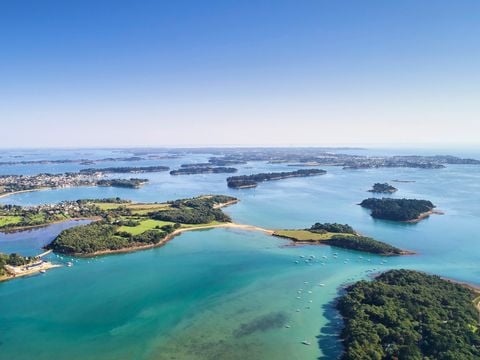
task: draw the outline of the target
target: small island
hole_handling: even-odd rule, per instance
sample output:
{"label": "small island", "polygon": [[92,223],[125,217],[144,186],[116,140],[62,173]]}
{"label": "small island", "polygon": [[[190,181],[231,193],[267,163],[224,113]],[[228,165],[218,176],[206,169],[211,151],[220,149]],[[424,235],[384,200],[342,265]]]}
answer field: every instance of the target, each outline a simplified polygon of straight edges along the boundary
{"label": "small island", "polygon": [[297,243],[318,244],[328,245],[348,249],[366,252],[386,256],[405,255],[414,254],[412,252],[399,249],[393,246],[359,234],[350,226],[346,224],[345,225],[334,223],[317,223],[308,229],[290,230],[278,230],[272,235],[289,239]]}
{"label": "small island", "polygon": [[136,189],[139,188],[149,181],[147,180],[149,179],[132,178],[128,179],[109,179],[101,180],[97,181],[96,185],[98,186],[117,187],[128,188],[132,188]]}
{"label": "small island", "polygon": [[374,359],[480,359],[480,351],[479,312],[474,306],[480,295],[470,288],[440,278],[440,277],[409,270],[392,270],[379,275],[374,281],[360,281],[347,288],[337,304],[337,308],[343,317],[344,325],[341,335],[345,349],[341,360]]}
{"label": "small island", "polygon": [[204,164],[183,164],[180,169],[170,171],[170,175],[182,175],[205,174],[212,174],[229,173],[233,173],[237,172],[237,169],[232,167],[214,166],[210,164],[202,163]]}
{"label": "small island", "polygon": [[237,176],[227,178],[227,183],[228,187],[237,189],[252,188],[257,187],[258,183],[260,182],[276,180],[291,178],[296,177],[306,177],[326,174],[326,170],[316,169],[302,169],[296,171],[288,172],[266,173],[262,173],[258,174]]}
{"label": "small island", "polygon": [[427,200],[407,199],[400,199],[384,198],[380,199],[376,198],[369,198],[362,201],[359,205],[363,207],[371,210],[371,214],[372,218],[396,221],[407,222],[417,222],[435,213],[440,214],[442,213],[438,211],[434,211],[435,205],[431,202]]}
{"label": "small island", "polygon": [[398,191],[398,189],[391,185],[387,183],[375,183],[372,188],[373,189],[368,190],[369,192],[376,193],[391,194],[397,191]]}

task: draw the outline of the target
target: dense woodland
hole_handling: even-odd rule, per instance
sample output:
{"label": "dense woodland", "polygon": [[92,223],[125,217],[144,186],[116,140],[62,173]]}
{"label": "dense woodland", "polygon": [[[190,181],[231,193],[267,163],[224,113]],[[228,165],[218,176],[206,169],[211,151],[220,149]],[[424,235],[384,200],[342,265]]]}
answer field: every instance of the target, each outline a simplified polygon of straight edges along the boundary
{"label": "dense woodland", "polygon": [[434,209],[435,205],[431,202],[427,200],[407,199],[398,199],[384,198],[380,199],[374,198],[370,198],[362,201],[360,205],[371,210],[371,216],[375,218],[398,221],[408,221],[417,219],[422,214],[430,211]]}
{"label": "dense woodland", "polygon": [[98,186],[125,187],[123,188],[138,188],[148,182],[148,179],[131,178],[129,179],[110,179],[98,180],[97,183]]}
{"label": "dense woodland", "polygon": [[346,293],[339,299],[337,307],[344,319],[344,328],[341,335],[345,346],[342,360],[379,360],[383,359],[434,360],[469,360],[480,359],[480,349],[479,314],[472,301],[477,294],[463,286],[446,281],[438,277],[408,270],[391,270],[381,275],[372,281],[361,281],[347,288]]}
{"label": "dense woodland", "polygon": [[391,185],[387,183],[375,183],[372,188],[373,189],[368,190],[369,192],[376,193],[393,193],[397,191],[398,189]]}
{"label": "dense woodland", "polygon": [[215,205],[226,203],[237,200],[236,198],[222,195],[216,195],[209,197],[201,197],[169,202],[170,206],[169,210],[164,210],[153,213],[150,215],[152,219],[187,224],[200,224],[209,223],[214,221],[223,222],[230,222],[231,218],[218,208],[215,208]]}
{"label": "dense woodland", "polygon": [[328,223],[315,223],[309,230],[313,232],[320,232],[322,231],[335,233],[339,233],[356,234],[355,230],[349,225],[348,224]]}
{"label": "dense woodland", "polygon": [[376,254],[389,256],[396,255],[400,255],[405,253],[404,251],[386,243],[379,241],[369,237],[356,235],[351,235],[347,236],[343,235],[335,235],[328,239],[322,242],[332,246],[371,253]]}
{"label": "dense woodland", "polygon": [[259,182],[277,180],[294,177],[305,177],[325,174],[327,172],[325,170],[317,169],[301,169],[296,171],[288,172],[264,173],[249,175],[244,175],[231,177],[227,178],[227,183],[228,187],[235,188],[241,188],[256,187]]}

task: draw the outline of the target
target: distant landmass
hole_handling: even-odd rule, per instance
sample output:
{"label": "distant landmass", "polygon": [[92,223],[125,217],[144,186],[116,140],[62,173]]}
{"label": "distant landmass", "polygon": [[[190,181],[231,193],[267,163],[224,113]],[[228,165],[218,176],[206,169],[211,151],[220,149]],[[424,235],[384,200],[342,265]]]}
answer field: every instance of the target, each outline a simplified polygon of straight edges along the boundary
{"label": "distant landmass", "polygon": [[247,188],[253,188],[257,186],[259,182],[269,181],[297,177],[306,177],[326,174],[326,170],[314,169],[303,169],[298,171],[286,172],[262,173],[250,175],[236,176],[227,178],[227,183],[228,187],[240,189]]}

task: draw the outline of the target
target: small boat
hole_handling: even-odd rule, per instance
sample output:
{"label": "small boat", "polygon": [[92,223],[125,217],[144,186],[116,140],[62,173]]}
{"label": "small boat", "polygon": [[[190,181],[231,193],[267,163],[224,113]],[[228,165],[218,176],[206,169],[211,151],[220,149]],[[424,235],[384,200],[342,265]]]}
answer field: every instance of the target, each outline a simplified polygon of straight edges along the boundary
{"label": "small boat", "polygon": [[71,262],[67,262],[67,267],[72,267],[73,265],[73,263]]}
{"label": "small boat", "polygon": [[322,283],[320,283],[319,286],[323,286],[322,287],[326,285]]}
{"label": "small boat", "polygon": [[42,269],[38,272],[43,273],[47,272],[45,271],[47,270]]}
{"label": "small boat", "polygon": [[285,328],[290,328],[292,326],[288,325],[285,325]]}
{"label": "small boat", "polygon": [[302,344],[306,345],[310,345],[312,344],[308,341],[304,340],[303,339]]}

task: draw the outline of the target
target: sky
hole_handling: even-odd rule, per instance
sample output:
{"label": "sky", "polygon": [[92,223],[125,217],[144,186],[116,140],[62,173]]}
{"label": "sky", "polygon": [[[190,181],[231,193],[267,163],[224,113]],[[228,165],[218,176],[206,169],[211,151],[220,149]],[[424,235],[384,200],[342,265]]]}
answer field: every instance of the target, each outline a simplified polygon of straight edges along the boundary
{"label": "sky", "polygon": [[386,145],[405,146],[480,145],[480,1],[404,0],[400,1],[342,0],[256,0],[94,1],[0,0],[0,121],[1,147],[224,146],[303,146]]}

